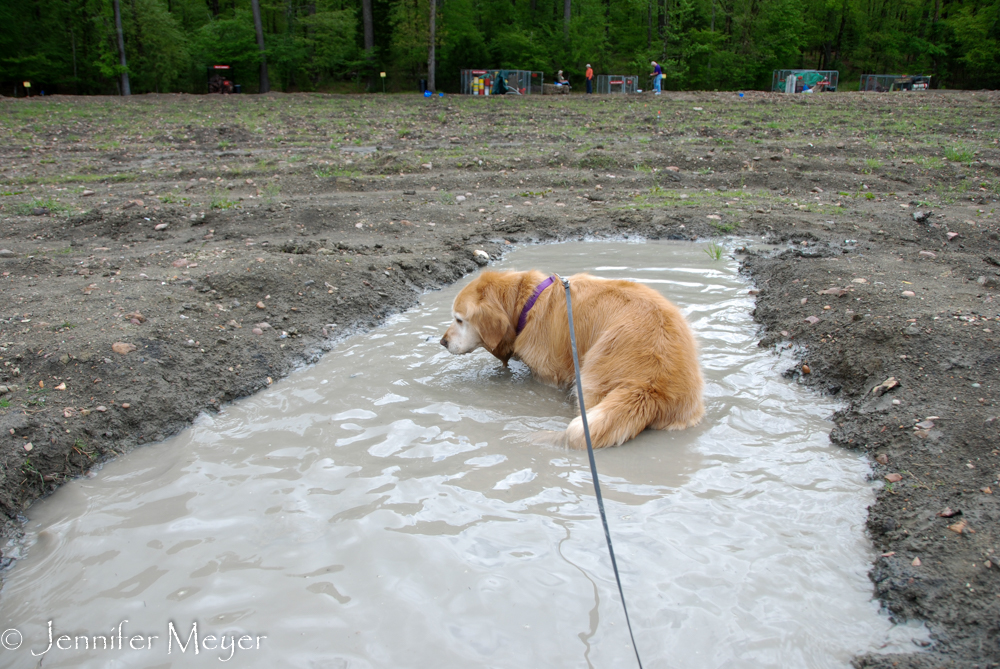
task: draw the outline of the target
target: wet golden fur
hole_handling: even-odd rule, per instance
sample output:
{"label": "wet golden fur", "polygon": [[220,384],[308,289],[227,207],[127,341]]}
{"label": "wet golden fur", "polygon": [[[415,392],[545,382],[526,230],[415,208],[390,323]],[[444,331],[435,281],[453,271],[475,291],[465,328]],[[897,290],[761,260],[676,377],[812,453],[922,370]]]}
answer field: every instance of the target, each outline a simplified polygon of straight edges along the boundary
{"label": "wet golden fur", "polygon": [[[648,427],[656,429],[683,429],[697,424],[703,416],[702,381],[695,339],[685,318],[675,306],[650,287],[630,281],[601,279],[584,273],[570,277],[572,303],[587,417],[594,448],[623,444]],[[506,364],[513,357],[524,362],[539,380],[564,389],[575,383],[564,290],[558,280],[543,292],[529,313],[524,330],[517,336],[516,328],[521,311],[535,289],[547,276],[537,271],[522,272],[483,272],[462,290],[453,303],[453,321],[441,341],[453,354],[467,353],[481,346]],[[581,418],[575,418],[564,433],[571,447],[585,446]]]}

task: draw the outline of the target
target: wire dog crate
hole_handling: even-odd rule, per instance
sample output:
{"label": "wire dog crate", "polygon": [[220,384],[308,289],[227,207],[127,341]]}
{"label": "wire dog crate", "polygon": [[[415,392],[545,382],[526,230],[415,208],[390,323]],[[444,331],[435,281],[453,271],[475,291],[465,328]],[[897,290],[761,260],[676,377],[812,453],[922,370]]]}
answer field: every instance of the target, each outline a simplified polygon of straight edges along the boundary
{"label": "wire dog crate", "polygon": [[839,71],[832,71],[801,69],[786,69],[782,70],[773,70],[771,92],[785,92],[788,79],[792,74],[795,78],[796,86],[794,91],[787,91],[797,93],[807,90],[814,91],[818,85],[820,90],[836,92],[839,81]]}
{"label": "wire dog crate", "polygon": [[467,95],[480,95],[484,96],[493,95],[499,77],[503,77],[507,88],[511,94],[541,94],[544,80],[544,73],[536,71],[497,69],[468,69],[461,71],[461,93]]}
{"label": "wire dog crate", "polygon": [[880,75],[870,74],[861,75],[859,90],[865,92],[884,92],[906,90],[912,91],[929,89],[931,77],[926,75],[896,75],[884,74]]}
{"label": "wire dog crate", "polygon": [[598,75],[596,78],[594,92],[600,94],[610,94],[614,93],[627,94],[634,94],[638,92],[638,77],[631,75]]}

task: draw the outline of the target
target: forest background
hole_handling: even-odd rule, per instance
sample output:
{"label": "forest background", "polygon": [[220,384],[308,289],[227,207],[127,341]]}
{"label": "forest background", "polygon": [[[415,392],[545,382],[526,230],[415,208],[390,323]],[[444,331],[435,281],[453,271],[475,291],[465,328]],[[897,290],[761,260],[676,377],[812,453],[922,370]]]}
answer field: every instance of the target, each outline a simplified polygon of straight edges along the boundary
{"label": "forest background", "polygon": [[[457,92],[461,68],[506,68],[544,71],[549,82],[558,68],[578,84],[589,61],[597,73],[647,75],[651,59],[663,64],[666,89],[769,89],[773,68],[808,68],[840,70],[841,91],[856,88],[860,73],[933,74],[932,88],[997,88],[1000,84],[1000,0],[2,0],[0,10],[0,95],[24,94],[23,81],[32,81],[32,93],[120,94],[125,70],[132,92],[206,92],[208,67],[221,62],[233,66],[233,80],[246,92],[265,90],[343,92],[382,91],[382,71],[388,91],[416,91],[419,79],[431,79],[439,90]],[[127,68],[121,65],[115,6],[118,5]],[[262,51],[255,28],[253,4],[259,5]],[[428,77],[428,62],[433,62],[434,77]]]}

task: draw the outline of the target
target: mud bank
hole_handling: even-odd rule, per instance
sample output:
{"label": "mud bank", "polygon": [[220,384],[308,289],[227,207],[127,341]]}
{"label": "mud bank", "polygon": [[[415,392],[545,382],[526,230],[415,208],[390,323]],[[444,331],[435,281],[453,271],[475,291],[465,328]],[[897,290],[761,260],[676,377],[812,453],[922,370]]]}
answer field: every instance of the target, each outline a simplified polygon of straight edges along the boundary
{"label": "mud bank", "polygon": [[[943,93],[924,96],[836,95],[791,100],[767,94],[691,94],[623,99],[547,98],[499,100],[294,96],[198,98],[3,100],[0,142],[0,386],[0,502],[10,536],[27,504],[106,459],[177,432],[202,412],[251,393],[321,354],[333,342],[412,305],[422,291],[449,284],[515,244],[593,237],[704,239],[732,234],[751,239],[744,267],[755,284],[763,346],[792,346],[801,360],[788,374],[849,404],[836,418],[835,443],[873,455],[873,476],[886,482],[869,514],[869,532],[881,556],[871,570],[874,592],[897,618],[928,620],[935,642],[922,653],[857,658],[857,666],[984,666],[1000,663],[997,408],[1000,248],[996,209],[1000,188],[1000,154],[993,93]],[[780,245],[779,252],[757,253],[756,242]]]}

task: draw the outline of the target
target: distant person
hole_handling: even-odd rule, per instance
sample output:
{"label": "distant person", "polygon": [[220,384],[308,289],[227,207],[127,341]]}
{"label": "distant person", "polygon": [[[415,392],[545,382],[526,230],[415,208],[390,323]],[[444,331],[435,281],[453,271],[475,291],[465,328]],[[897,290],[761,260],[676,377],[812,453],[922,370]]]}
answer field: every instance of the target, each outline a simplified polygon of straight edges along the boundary
{"label": "distant person", "polygon": [[594,73],[590,63],[588,63],[586,67],[585,79],[586,81],[586,94],[593,94],[593,83]]}
{"label": "distant person", "polygon": [[654,70],[649,76],[653,77],[654,91],[655,95],[661,95],[661,82],[663,75],[661,66],[655,61],[651,61],[651,64]]}
{"label": "distant person", "polygon": [[559,70],[556,76],[556,86],[564,86],[570,89],[570,84],[568,80],[564,76],[562,70]]}

